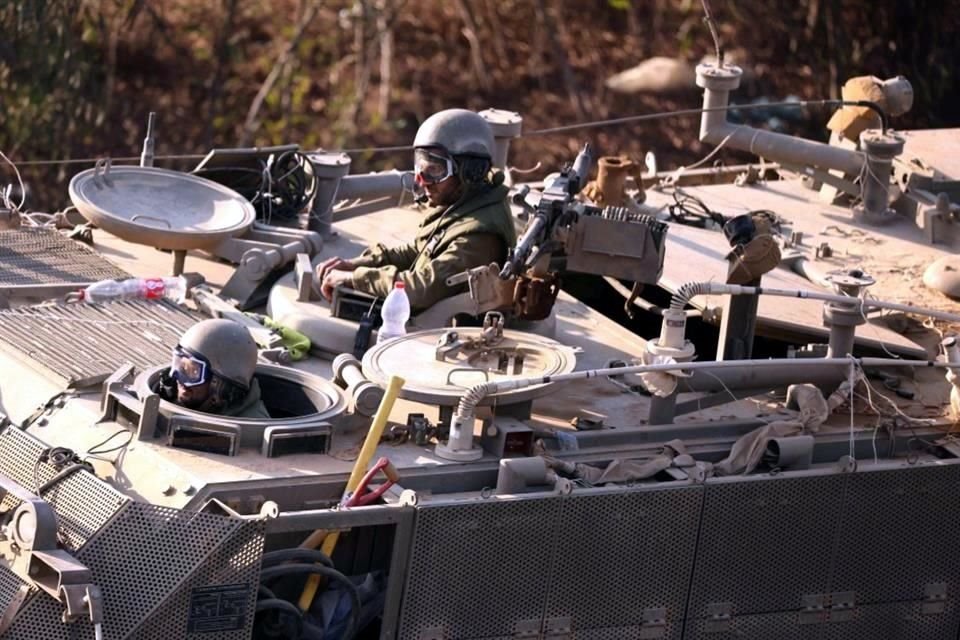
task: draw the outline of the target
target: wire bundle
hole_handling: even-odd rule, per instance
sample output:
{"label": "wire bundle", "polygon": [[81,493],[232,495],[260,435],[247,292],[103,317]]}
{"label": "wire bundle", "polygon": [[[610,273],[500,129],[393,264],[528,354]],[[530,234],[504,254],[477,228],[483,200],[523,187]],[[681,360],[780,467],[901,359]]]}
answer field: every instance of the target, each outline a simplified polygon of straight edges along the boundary
{"label": "wire bundle", "polygon": [[354,637],[359,629],[362,604],[359,589],[346,575],[336,570],[330,558],[320,550],[301,548],[289,548],[264,553],[261,568],[260,584],[256,609],[255,638],[290,638],[313,637],[304,634],[305,626],[304,613],[292,602],[279,595],[273,586],[283,578],[306,576],[316,574],[341,585],[349,597],[351,605],[349,622],[340,638],[348,639]]}

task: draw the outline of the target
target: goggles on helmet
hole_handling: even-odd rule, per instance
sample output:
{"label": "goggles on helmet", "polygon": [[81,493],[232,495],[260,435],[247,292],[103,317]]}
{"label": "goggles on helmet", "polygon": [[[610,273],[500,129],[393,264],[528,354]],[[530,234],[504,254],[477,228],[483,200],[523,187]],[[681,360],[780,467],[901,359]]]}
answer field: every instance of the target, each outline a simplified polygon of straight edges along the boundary
{"label": "goggles on helmet", "polygon": [[417,181],[424,184],[436,184],[454,175],[454,165],[451,158],[425,149],[415,149],[414,154],[414,170]]}
{"label": "goggles on helmet", "polygon": [[210,380],[212,372],[208,362],[204,359],[189,352],[179,345],[173,349],[173,357],[170,370],[170,377],[186,388],[198,386]]}

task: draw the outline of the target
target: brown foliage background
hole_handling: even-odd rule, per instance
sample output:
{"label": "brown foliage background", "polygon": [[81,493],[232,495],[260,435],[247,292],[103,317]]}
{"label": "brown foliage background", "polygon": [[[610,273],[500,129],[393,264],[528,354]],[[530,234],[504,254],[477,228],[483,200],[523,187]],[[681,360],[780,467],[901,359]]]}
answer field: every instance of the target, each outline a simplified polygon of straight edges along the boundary
{"label": "brown foliage background", "polygon": [[[699,1],[665,0],[416,0],[1,0],[0,5],[0,149],[17,162],[32,188],[32,209],[59,208],[67,204],[66,182],[86,165],[31,165],[34,160],[138,155],[149,110],[158,111],[157,154],[202,153],[214,146],[263,145],[297,142],[304,148],[360,148],[409,144],[420,122],[433,111],[457,105],[479,110],[492,106],[521,112],[526,130],[699,105],[696,89],[669,96],[613,94],[604,87],[604,79],[653,55],[681,56],[695,62],[713,50]],[[959,89],[956,80],[960,3],[948,0],[711,0],[727,55],[755,73],[735,97],[742,101],[764,95],[775,101],[789,94],[810,99],[836,97],[845,78],[868,73],[884,77],[903,73],[913,82],[916,96],[913,112],[893,123],[898,128],[960,126]],[[522,139],[513,146],[512,162],[519,167],[556,168],[589,139],[604,153],[657,153],[662,167],[689,162],[706,152],[696,140],[697,119],[688,118]],[[409,164],[408,154],[361,152],[353,154],[353,172]],[[792,132],[825,140],[827,113],[810,113],[791,125]],[[188,169],[194,162],[168,161],[157,165]],[[4,168],[0,184],[14,180]]]}

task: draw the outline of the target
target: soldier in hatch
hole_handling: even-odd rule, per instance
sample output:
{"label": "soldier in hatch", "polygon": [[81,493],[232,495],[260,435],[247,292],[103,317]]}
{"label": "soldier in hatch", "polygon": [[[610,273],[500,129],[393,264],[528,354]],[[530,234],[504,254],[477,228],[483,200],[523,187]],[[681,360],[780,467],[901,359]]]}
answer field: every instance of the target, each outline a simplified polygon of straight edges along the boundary
{"label": "soldier in hatch", "polygon": [[162,375],[160,383],[160,396],[189,409],[225,416],[266,419],[270,416],[261,400],[259,384],[254,375],[257,359],[257,346],[247,329],[232,321],[224,319],[209,319],[195,324],[184,333],[175,349],[170,369]]}
{"label": "soldier in hatch", "polygon": [[473,268],[495,262],[502,265],[517,239],[509,208],[506,202],[507,188],[502,184],[503,174],[491,172],[494,141],[490,126],[476,113],[463,109],[448,109],[432,115],[420,127],[414,141],[415,181],[423,190],[430,205],[413,241],[393,248],[378,244],[369,248],[356,258],[348,259],[333,257],[316,266],[316,277],[322,296],[329,300],[337,286],[345,286],[383,298],[391,291],[396,281],[403,281],[413,312],[423,311],[437,302],[466,290],[466,284],[447,286],[446,278]]}

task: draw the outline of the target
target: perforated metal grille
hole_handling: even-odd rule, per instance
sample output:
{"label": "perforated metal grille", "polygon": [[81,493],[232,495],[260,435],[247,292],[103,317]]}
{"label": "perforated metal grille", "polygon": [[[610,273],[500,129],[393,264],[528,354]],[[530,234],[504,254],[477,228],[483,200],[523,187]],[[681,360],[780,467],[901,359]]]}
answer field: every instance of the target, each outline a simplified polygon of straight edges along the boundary
{"label": "perforated metal grille", "polygon": [[932,615],[923,614],[921,604],[916,602],[903,602],[877,605],[857,606],[852,620],[824,625],[822,639],[827,640],[953,640],[957,637],[958,620],[957,609],[953,602],[949,602],[943,613]]}
{"label": "perforated metal grille", "polygon": [[19,590],[25,583],[16,574],[4,567],[0,567],[0,613],[6,610]]}
{"label": "perforated metal grille", "polygon": [[688,616],[695,617],[705,616],[707,603],[726,602],[735,603],[735,616],[764,612],[797,610],[803,595],[829,592],[833,546],[840,520],[843,503],[845,476],[806,478],[769,478],[717,483],[706,488],[701,532]]}
{"label": "perforated metal grille", "polygon": [[[128,638],[142,620],[163,603],[199,565],[208,561],[216,550],[242,526],[242,522],[208,514],[193,513],[129,502],[109,524],[76,553],[77,559],[91,570],[93,583],[101,587],[104,601],[104,638]],[[59,620],[63,607],[51,598],[38,596],[27,603],[8,634],[11,639],[93,638],[92,626],[79,624],[65,625]]]}
{"label": "perforated metal grille", "polygon": [[573,632],[572,640],[637,640],[641,638],[639,627],[631,627],[629,628],[583,629],[578,629]]}
{"label": "perforated metal grille", "polygon": [[[684,639],[689,640],[822,640],[825,629],[825,625],[799,625],[799,615],[793,611],[784,613],[771,613],[759,615],[736,616],[730,622],[729,629],[725,631],[709,631],[704,620],[690,621]],[[873,640],[893,640],[883,636],[878,636]]]}
{"label": "perforated metal grille", "polygon": [[638,633],[645,609],[666,609],[666,622],[663,638],[679,638],[682,630],[682,620],[693,562],[703,492],[700,487],[678,489],[637,491],[571,497],[563,501],[561,524],[557,532],[554,566],[549,586],[550,592],[546,612],[548,617],[572,617],[578,637],[602,637],[586,633],[588,629],[616,628],[618,633]]}
{"label": "perforated metal grille", "polygon": [[[51,504],[56,512],[61,535],[66,550],[75,551],[84,545],[117,511],[128,499],[107,484],[86,471],[79,471],[68,476],[43,493],[42,497]],[[0,472],[32,492],[36,486],[53,477],[57,471],[46,463],[36,464],[47,445],[26,432],[11,427],[0,433]],[[9,494],[3,499],[2,510],[14,509],[20,502]]]}
{"label": "perforated metal grille", "polygon": [[0,348],[38,369],[46,376],[67,385],[82,386],[99,383],[125,363],[130,363],[141,369],[167,362],[182,333],[199,320],[199,316],[168,301],[131,300],[97,304],[74,304],[51,306],[18,307],[0,311]]}
{"label": "perforated metal grille", "polygon": [[542,619],[551,564],[551,552],[560,514],[561,498],[497,501],[445,507],[432,506],[419,509],[402,614],[401,640],[419,640],[421,631],[441,628],[445,639],[512,637],[517,621]]}
{"label": "perforated metal grille", "polygon": [[67,238],[53,230],[26,228],[17,230],[0,231],[0,289],[21,286],[33,286],[66,283],[89,283],[104,279],[126,278],[130,275],[108,261],[87,246]]}
{"label": "perforated metal grille", "polygon": [[[189,580],[174,593],[161,608],[143,622],[133,635],[139,640],[167,640],[171,638],[194,638],[206,640],[250,639],[264,542],[263,530],[261,523],[251,522],[245,524],[190,576]],[[194,589],[212,587],[221,585],[242,585],[247,591],[242,628],[226,631],[211,631],[196,633],[187,633],[191,598]]]}
{"label": "perforated metal grille", "polygon": [[960,554],[952,552],[960,537],[960,464],[931,467],[857,473],[849,475],[846,503],[837,548],[832,591],[856,591],[858,604],[923,599],[925,584],[946,582],[951,598],[960,596]]}

